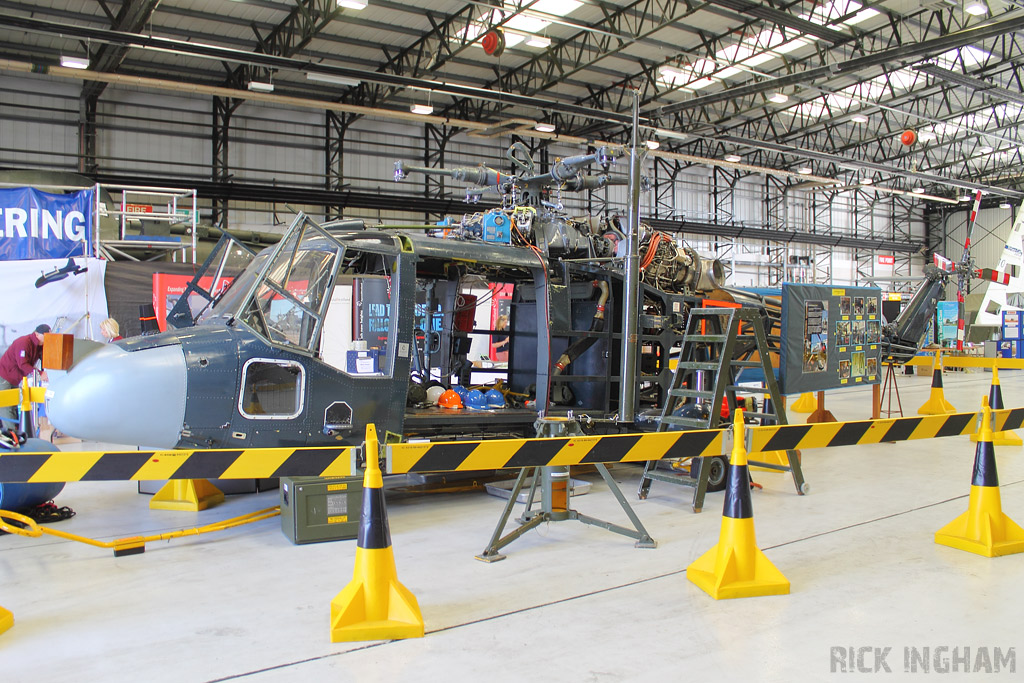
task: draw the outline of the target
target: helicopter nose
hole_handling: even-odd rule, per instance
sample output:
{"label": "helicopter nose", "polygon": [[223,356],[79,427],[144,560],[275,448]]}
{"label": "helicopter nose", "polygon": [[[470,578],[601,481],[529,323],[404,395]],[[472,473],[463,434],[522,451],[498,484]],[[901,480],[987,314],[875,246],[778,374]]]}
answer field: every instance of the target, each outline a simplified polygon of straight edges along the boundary
{"label": "helicopter nose", "polygon": [[102,442],[160,448],[172,448],[178,442],[184,421],[186,392],[186,364],[181,346],[176,344],[129,352],[116,345],[108,345],[86,357],[62,377],[54,377],[46,393],[46,412],[55,428],[70,436]]}

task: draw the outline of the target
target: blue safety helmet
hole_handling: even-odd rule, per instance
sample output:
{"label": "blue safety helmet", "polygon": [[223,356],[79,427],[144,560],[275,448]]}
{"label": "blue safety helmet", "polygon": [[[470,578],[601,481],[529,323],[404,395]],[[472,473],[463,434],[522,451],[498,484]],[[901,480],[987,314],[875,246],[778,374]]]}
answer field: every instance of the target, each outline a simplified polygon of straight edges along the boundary
{"label": "blue safety helmet", "polygon": [[482,391],[474,389],[476,390],[469,391],[463,400],[466,408],[470,409],[481,410],[488,409],[487,401]]}
{"label": "blue safety helmet", "polygon": [[505,399],[502,393],[496,389],[488,390],[485,395],[486,403],[488,408],[505,408]]}
{"label": "blue safety helmet", "polygon": [[465,400],[470,391],[469,389],[462,385],[454,384],[451,389],[457,393],[463,400],[465,403]]}

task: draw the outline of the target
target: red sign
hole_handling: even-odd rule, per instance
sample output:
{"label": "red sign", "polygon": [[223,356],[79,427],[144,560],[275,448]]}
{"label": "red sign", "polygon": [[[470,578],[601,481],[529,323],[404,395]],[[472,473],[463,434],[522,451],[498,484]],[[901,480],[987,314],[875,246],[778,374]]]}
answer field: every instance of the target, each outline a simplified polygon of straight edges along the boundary
{"label": "red sign", "polygon": [[132,204],[130,203],[125,205],[124,211],[127,213],[153,213],[154,209],[152,205],[136,204]]}
{"label": "red sign", "polygon": [[890,255],[879,255],[877,258],[879,265],[895,265],[895,257]]}
{"label": "red sign", "polygon": [[[160,331],[167,331],[166,317],[192,280],[194,276],[162,273],[153,273],[153,302]],[[193,314],[198,313],[207,303],[204,297],[197,294],[192,294],[189,301]],[[199,285],[209,292],[214,280],[210,275],[200,279]],[[218,290],[211,292],[215,295],[232,281],[233,277],[222,277],[218,282]]]}

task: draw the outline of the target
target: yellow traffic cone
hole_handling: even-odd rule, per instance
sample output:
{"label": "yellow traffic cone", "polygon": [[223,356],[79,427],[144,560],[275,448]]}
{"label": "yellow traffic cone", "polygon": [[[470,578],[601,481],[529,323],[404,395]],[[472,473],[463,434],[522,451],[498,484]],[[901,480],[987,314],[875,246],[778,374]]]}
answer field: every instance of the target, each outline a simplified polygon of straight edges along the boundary
{"label": "yellow traffic cone", "polygon": [[687,578],[714,598],[719,599],[785,594],[790,593],[790,583],[756,545],[742,415],[742,410],[736,412],[734,424],[734,438],[719,542],[687,568]]}
{"label": "yellow traffic cone", "polygon": [[185,511],[197,512],[225,501],[224,494],[206,479],[169,480],[150,500],[150,509]]}
{"label": "yellow traffic cone", "polygon": [[992,412],[986,399],[983,404],[983,417],[973,470],[973,477],[967,511],[935,533],[935,543],[990,557],[1013,554],[1024,551],[1024,530],[1002,512],[1000,492],[992,436]]}
{"label": "yellow traffic cone", "polygon": [[945,399],[943,390],[942,371],[942,364],[939,350],[936,351],[933,367],[933,374],[930,395],[929,399],[919,408],[918,414],[927,415],[942,415],[956,412],[955,407]]}
{"label": "yellow traffic cone", "polygon": [[799,398],[790,405],[790,409],[794,412],[801,413],[813,413],[817,408],[817,402],[812,392],[808,392],[800,394]]}
{"label": "yellow traffic cone", "polygon": [[14,623],[14,617],[12,613],[4,608],[0,606],[0,634],[2,634],[11,628]]}
{"label": "yellow traffic cone", "polygon": [[367,424],[365,447],[367,465],[364,474],[362,515],[358,536],[353,580],[331,601],[331,642],[339,642],[420,637],[424,636],[424,623],[416,597],[398,581],[388,525],[381,472],[378,461],[378,442],[375,427]]}
{"label": "yellow traffic cone", "polygon": [[[993,410],[1000,410],[1004,408],[1002,397],[1001,388],[998,376],[998,369],[993,364],[992,371],[992,383],[990,388],[989,403]],[[992,442],[994,445],[1005,446],[1019,446],[1024,445],[1024,442],[1014,431],[1002,431],[994,432]],[[971,441],[977,442],[981,433],[977,432],[970,435]]]}

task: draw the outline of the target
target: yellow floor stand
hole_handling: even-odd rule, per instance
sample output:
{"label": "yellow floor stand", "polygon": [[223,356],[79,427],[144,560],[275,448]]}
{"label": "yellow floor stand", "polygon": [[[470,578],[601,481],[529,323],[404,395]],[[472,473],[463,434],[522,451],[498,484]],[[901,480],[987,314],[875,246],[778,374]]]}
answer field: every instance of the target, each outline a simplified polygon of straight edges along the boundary
{"label": "yellow floor stand", "polygon": [[415,596],[398,581],[391,542],[383,490],[382,476],[378,461],[378,439],[373,425],[368,425],[365,442],[366,462],[361,523],[359,529],[353,579],[331,602],[331,642],[383,640],[424,636],[424,622]]}
{"label": "yellow floor stand", "polygon": [[1002,512],[1000,492],[992,436],[991,410],[986,400],[983,410],[984,415],[976,451],[972,483],[967,511],[935,533],[935,543],[988,557],[992,557],[1024,552],[1024,530]]}
{"label": "yellow floor stand", "polygon": [[[989,397],[989,404],[993,410],[1000,410],[1004,408],[997,367],[993,365],[992,370],[992,380]],[[997,446],[1019,446],[1024,445],[1024,441],[1014,431],[999,431],[993,433],[992,443]],[[971,441],[977,442],[979,439],[979,433],[970,434]]]}
{"label": "yellow floor stand", "polygon": [[687,568],[687,578],[715,599],[724,599],[785,594],[790,593],[790,583],[757,546],[756,542],[741,410],[737,412],[734,424],[734,438],[719,542]]}
{"label": "yellow floor stand", "polygon": [[808,392],[800,394],[798,399],[793,402],[790,406],[790,410],[797,413],[811,413],[815,411],[817,407],[817,403],[812,392]]}
{"label": "yellow floor stand", "polygon": [[2,634],[11,628],[14,623],[14,617],[12,613],[4,608],[0,606],[0,634]]}
{"label": "yellow floor stand", "polygon": [[940,352],[936,350],[936,355],[933,367],[933,372],[931,388],[929,399],[921,406],[917,412],[922,415],[942,415],[956,412],[955,407],[945,399],[943,390],[942,371],[942,366]]}
{"label": "yellow floor stand", "polygon": [[206,479],[193,479],[191,480],[173,480],[164,485],[150,500],[150,509],[185,511],[199,511],[225,501],[224,494]]}

